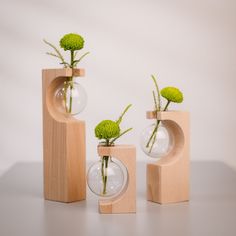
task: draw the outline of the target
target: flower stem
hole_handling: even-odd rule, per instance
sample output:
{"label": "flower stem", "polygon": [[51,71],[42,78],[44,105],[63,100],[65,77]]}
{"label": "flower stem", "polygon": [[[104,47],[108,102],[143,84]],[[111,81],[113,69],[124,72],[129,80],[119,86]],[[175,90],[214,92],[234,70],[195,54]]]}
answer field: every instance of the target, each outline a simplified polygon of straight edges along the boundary
{"label": "flower stem", "polygon": [[72,111],[72,101],[73,99],[72,94],[72,90],[73,88],[71,84],[70,86],[70,95],[69,108],[69,113],[73,112]]}
{"label": "flower stem", "polygon": [[[153,147],[155,142],[158,130],[155,132],[155,133],[154,137],[153,137],[151,146],[149,150],[149,153],[151,153]],[[158,129],[158,128],[157,127],[157,129]]]}
{"label": "flower stem", "polygon": [[104,157],[102,157],[102,161],[101,172],[103,183],[104,181]]}
{"label": "flower stem", "polygon": [[115,141],[122,136],[134,128],[130,128],[124,131],[118,136],[112,140],[111,139],[110,145],[114,144]]}
{"label": "flower stem", "polygon": [[[69,112],[71,115],[72,111],[72,106],[73,98],[72,94],[73,96],[73,90],[72,92],[73,88],[73,75],[71,76],[69,80],[70,80],[70,93],[69,108]],[[72,69],[72,71],[74,67],[73,63],[74,65],[74,52],[73,50],[69,51],[71,52],[71,59],[70,66]]]}
{"label": "flower stem", "polygon": [[163,111],[166,111],[171,101],[168,100],[166,105]]}
{"label": "flower stem", "polygon": [[129,109],[132,105],[133,104],[129,104],[124,110],[120,116],[119,117],[117,121],[115,122],[119,125],[122,121],[123,117],[125,114]]}
{"label": "flower stem", "polygon": [[[101,170],[102,180],[103,186],[102,195],[106,195],[107,193],[107,189],[108,173],[109,157],[111,161],[111,156],[104,156],[102,157]],[[116,137],[111,140],[112,139],[105,139],[104,143],[103,141],[104,146],[108,147],[113,146],[114,142],[123,135],[133,129],[131,128],[129,128],[121,133]],[[119,125],[121,122],[124,115],[128,110],[131,106],[131,104],[129,104],[122,113],[116,122]]]}
{"label": "flower stem", "polygon": [[158,120],[156,125],[152,133],[152,134],[149,139],[146,145],[146,148],[148,148],[152,139],[157,131],[160,121],[161,120]]}
{"label": "flower stem", "polygon": [[74,67],[73,63],[74,65],[74,51],[73,50],[69,51],[71,52],[71,58],[70,67],[73,68]]}
{"label": "flower stem", "polygon": [[161,109],[161,101],[159,87],[157,83],[157,81],[154,75],[151,75],[153,81],[155,85],[157,96],[157,102],[155,102],[156,110],[160,111]]}
{"label": "flower stem", "polygon": [[[107,191],[106,188],[107,190],[107,177],[108,179],[107,172],[108,166],[109,156],[103,156],[102,159],[102,174],[103,188],[103,192],[102,190],[103,195],[106,195]],[[105,168],[104,166],[105,163]]]}
{"label": "flower stem", "polygon": [[[146,145],[146,148],[148,148],[151,142],[152,141],[151,148],[150,146],[149,153],[151,153],[155,140],[157,135],[158,129],[160,123],[160,119],[159,121],[158,119],[155,127],[152,133],[152,134],[149,139]],[[170,103],[170,101],[167,101],[167,103],[163,111],[166,111]],[[153,139],[153,141],[151,140]]]}
{"label": "flower stem", "polygon": [[63,94],[64,104],[66,111],[66,113],[68,113],[67,100],[67,95],[68,83],[66,80],[64,83],[64,90]]}

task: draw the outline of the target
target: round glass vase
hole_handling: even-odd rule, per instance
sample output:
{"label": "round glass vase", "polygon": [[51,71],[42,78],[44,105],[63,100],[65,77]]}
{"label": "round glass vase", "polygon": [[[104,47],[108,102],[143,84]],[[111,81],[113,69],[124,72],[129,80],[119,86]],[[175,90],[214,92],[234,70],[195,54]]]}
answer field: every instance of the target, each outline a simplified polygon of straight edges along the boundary
{"label": "round glass vase", "polygon": [[150,157],[158,159],[168,155],[172,149],[174,145],[174,141],[173,134],[166,127],[164,123],[160,121],[158,123],[158,126],[156,122],[150,125],[143,130],[141,134],[140,143],[143,152]]}
{"label": "round glass vase", "polygon": [[64,113],[72,115],[76,115],[83,111],[87,103],[87,95],[85,89],[79,83],[72,81],[66,81],[58,87],[55,91],[54,98],[54,103],[56,107],[56,108],[60,113]]}
{"label": "round glass vase", "polygon": [[113,157],[109,156],[102,156],[99,161],[90,166],[90,167],[87,173],[87,183],[89,187],[89,188],[92,192],[100,197],[105,198],[113,197],[119,195],[125,187],[127,183],[128,179],[128,175],[126,167],[117,159]]}

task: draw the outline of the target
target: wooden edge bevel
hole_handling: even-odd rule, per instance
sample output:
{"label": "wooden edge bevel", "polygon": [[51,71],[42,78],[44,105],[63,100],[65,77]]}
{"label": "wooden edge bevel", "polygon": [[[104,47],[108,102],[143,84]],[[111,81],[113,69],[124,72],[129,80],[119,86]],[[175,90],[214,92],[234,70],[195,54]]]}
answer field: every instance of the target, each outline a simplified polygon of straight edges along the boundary
{"label": "wooden edge bevel", "polygon": [[77,76],[81,77],[85,76],[85,69],[81,68],[73,68],[75,69],[69,68],[59,68],[55,69],[44,69],[42,70],[43,74],[46,73],[52,73],[54,77],[54,79],[58,77],[70,77],[72,76],[79,77]]}

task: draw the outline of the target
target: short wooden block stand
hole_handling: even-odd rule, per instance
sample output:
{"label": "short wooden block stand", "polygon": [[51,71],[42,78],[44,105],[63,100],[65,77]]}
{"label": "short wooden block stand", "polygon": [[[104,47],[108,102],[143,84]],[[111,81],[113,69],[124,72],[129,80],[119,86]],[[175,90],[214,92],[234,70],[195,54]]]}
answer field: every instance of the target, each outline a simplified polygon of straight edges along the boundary
{"label": "short wooden block stand", "polygon": [[75,69],[67,68],[65,69],[45,69],[42,71],[43,83],[43,147],[44,173],[44,195],[45,199],[50,200],[64,202],[72,202],[82,200],[86,198],[86,180],[85,135],[85,122],[76,119],[71,116],[60,112],[55,108],[54,97],[55,92],[58,87],[63,84],[67,77],[76,76],[84,76],[84,69]]}
{"label": "short wooden block stand", "polygon": [[114,145],[116,146],[108,147],[102,146],[98,146],[98,152],[99,156],[111,156],[117,159],[122,162],[127,169],[128,175],[128,180],[127,184],[122,192],[116,197],[111,199],[105,200],[99,200],[99,212],[104,214],[119,213],[136,213],[136,148],[132,145]]}
{"label": "short wooden block stand", "polygon": [[167,128],[170,132],[174,141],[174,146],[171,152],[166,156],[161,159],[155,163],[151,164],[147,164],[146,180],[147,182],[147,200],[162,204],[180,202],[189,200],[189,112],[175,111],[157,112],[150,111],[146,113],[148,119],[156,119],[156,117],[163,122]]}

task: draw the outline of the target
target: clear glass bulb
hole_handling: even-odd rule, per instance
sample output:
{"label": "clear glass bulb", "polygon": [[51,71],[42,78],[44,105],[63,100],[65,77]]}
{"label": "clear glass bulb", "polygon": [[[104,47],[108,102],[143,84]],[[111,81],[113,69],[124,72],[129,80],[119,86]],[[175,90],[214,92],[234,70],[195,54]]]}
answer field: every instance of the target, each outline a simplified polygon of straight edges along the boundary
{"label": "clear glass bulb", "polygon": [[66,82],[63,84],[56,90],[54,98],[54,104],[56,104],[56,107],[59,112],[65,113],[73,115],[76,115],[83,111],[87,103],[87,95],[85,90],[81,85],[76,82]]}
{"label": "clear glass bulb", "polygon": [[151,157],[156,158],[160,158],[167,155],[171,150],[173,147],[173,139],[172,135],[168,130],[163,124],[164,123],[160,122],[157,129],[157,133],[153,135],[153,132],[156,126],[156,123],[150,125],[144,129],[141,135],[140,144],[142,149],[145,154]]}
{"label": "clear glass bulb", "polygon": [[103,156],[100,161],[97,162],[90,166],[90,167],[87,174],[87,183],[91,191],[95,194],[101,197],[112,197],[118,195],[123,189],[126,184],[127,180],[127,170],[126,168],[121,162],[114,158],[109,157],[109,158],[106,164],[106,162]]}

